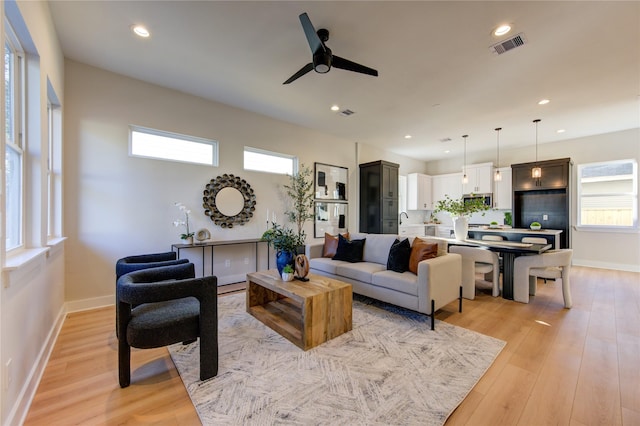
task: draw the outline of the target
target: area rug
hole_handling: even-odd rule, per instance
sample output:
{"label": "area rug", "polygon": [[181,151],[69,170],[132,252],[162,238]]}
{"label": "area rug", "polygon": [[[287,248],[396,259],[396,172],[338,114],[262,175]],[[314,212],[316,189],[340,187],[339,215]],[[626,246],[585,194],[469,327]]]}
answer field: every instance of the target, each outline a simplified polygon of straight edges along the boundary
{"label": "area rug", "polygon": [[414,312],[355,295],[353,305],[353,330],[305,352],[245,312],[245,293],[219,298],[219,374],[205,382],[199,381],[199,343],[172,345],[169,351],[200,418],[204,425],[269,425],[274,424],[331,425],[442,425],[486,371],[505,345],[503,341],[436,320],[435,332],[430,330],[430,318]]}

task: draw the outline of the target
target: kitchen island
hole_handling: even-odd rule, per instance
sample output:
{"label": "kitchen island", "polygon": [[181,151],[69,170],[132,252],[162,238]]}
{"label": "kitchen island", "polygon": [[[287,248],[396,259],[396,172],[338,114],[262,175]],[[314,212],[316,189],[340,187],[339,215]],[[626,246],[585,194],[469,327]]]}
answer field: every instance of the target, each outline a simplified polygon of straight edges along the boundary
{"label": "kitchen island", "polygon": [[533,230],[525,228],[505,228],[501,227],[497,228],[481,227],[469,227],[469,231],[468,234],[470,239],[474,239],[481,240],[483,235],[498,235],[509,241],[520,242],[523,237],[541,237],[546,239],[549,244],[552,244],[552,249],[557,249],[561,248],[560,235],[563,231],[550,229]]}

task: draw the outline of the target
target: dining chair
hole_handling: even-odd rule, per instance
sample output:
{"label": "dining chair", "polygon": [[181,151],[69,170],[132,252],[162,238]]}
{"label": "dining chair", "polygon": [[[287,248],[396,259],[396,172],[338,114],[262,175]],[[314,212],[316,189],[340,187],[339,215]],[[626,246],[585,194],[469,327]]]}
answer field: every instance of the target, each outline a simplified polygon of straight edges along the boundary
{"label": "dining chair", "polygon": [[552,250],[536,255],[529,255],[517,257],[514,262],[514,285],[513,292],[514,300],[523,303],[529,303],[529,295],[536,295],[537,277],[545,273],[548,268],[559,268],[563,294],[564,304],[565,308],[572,308],[572,301],[570,289],[570,276],[571,262],[573,249],[560,249],[558,250]]}
{"label": "dining chair", "polygon": [[[554,280],[561,277],[561,269],[558,267],[548,267],[550,268],[545,268],[541,275],[538,276],[538,278],[542,278],[546,284],[548,279]],[[546,244],[548,243],[546,239],[542,237],[522,237],[521,242],[525,243],[542,244]]]}
{"label": "dining chair", "polygon": [[448,252],[461,254],[462,260],[462,275],[463,297],[472,300],[475,298],[475,291],[476,287],[479,283],[476,279],[476,274],[481,274],[484,282],[489,282],[492,292],[492,296],[496,297],[500,295],[499,280],[500,273],[499,270],[499,261],[497,253],[491,251],[484,248],[451,245]]}
{"label": "dining chair", "polygon": [[504,239],[505,238],[499,235],[482,235],[481,239],[487,241],[503,241]]}

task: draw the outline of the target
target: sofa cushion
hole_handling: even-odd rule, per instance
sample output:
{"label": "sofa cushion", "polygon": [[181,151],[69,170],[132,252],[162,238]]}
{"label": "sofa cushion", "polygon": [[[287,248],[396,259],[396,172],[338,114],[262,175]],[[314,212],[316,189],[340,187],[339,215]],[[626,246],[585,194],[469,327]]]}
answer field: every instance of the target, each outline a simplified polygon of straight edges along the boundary
{"label": "sofa cushion", "polygon": [[412,243],[412,247],[417,241],[425,243],[433,243],[437,244],[438,248],[437,252],[437,256],[442,256],[448,253],[448,243],[446,240],[439,238],[419,237],[415,237]]}
{"label": "sofa cushion", "polygon": [[[323,257],[327,257],[332,258],[336,253],[337,248],[339,239],[337,235],[336,236],[326,233],[325,232],[324,240],[323,253]],[[349,232],[342,234],[345,238],[349,239]]]}
{"label": "sofa cushion", "polygon": [[409,267],[409,262],[411,251],[411,246],[408,239],[400,240],[396,239],[390,248],[387,263],[387,270],[391,270],[400,273],[407,271]]}
{"label": "sofa cushion", "polygon": [[[390,248],[396,239],[398,235],[390,234],[365,234],[360,238],[366,238],[366,243],[364,247],[363,257],[363,261],[377,263],[386,266]],[[353,234],[351,238],[356,238]]]}
{"label": "sofa cushion", "polygon": [[336,275],[337,273],[336,271],[337,267],[343,264],[348,264],[348,262],[340,261],[333,260],[329,258],[325,258],[319,257],[321,258],[315,258],[309,259],[309,265],[311,270],[315,270],[320,271],[327,273]]}
{"label": "sofa cushion", "polygon": [[389,270],[385,270],[377,273],[373,274],[371,283],[376,286],[381,287],[400,292],[413,295],[418,297],[417,275],[414,274],[408,271],[400,274]]}
{"label": "sofa cushion", "polygon": [[335,260],[340,260],[349,262],[353,263],[357,262],[361,262],[363,259],[363,251],[366,239],[354,240],[348,241],[343,235],[339,235],[338,238],[339,239],[337,248],[336,253],[333,258]]}
{"label": "sofa cushion", "polygon": [[437,257],[438,245],[435,243],[427,243],[423,241],[418,238],[416,238],[411,249],[411,253],[409,263],[409,269],[412,273],[417,274],[418,266],[420,261],[428,259]]}
{"label": "sofa cushion", "polygon": [[366,283],[371,283],[373,274],[385,270],[385,265],[369,262],[361,262],[357,263],[343,263],[336,268],[337,275]]}

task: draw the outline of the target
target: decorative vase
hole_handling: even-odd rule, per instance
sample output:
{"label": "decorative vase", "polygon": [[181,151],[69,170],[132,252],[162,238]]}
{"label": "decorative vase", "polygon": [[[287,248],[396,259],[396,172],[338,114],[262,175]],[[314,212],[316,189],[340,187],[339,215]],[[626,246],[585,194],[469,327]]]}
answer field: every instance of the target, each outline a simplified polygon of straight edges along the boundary
{"label": "decorative vase", "polygon": [[187,244],[192,245],[193,243],[193,236],[180,240],[182,241],[182,244]]}
{"label": "decorative vase", "polygon": [[289,265],[294,266],[294,254],[290,252],[281,250],[276,253],[276,263],[277,269],[279,274],[282,275],[284,266]]}
{"label": "decorative vase", "polygon": [[283,281],[292,281],[294,278],[294,273],[291,273],[283,272],[281,275]]}
{"label": "decorative vase", "polygon": [[304,279],[308,275],[309,271],[309,261],[306,255],[302,254],[298,254],[295,259],[295,267],[296,275],[300,278]]}
{"label": "decorative vase", "polygon": [[455,240],[466,240],[468,235],[468,218],[463,216],[453,218],[454,228]]}

